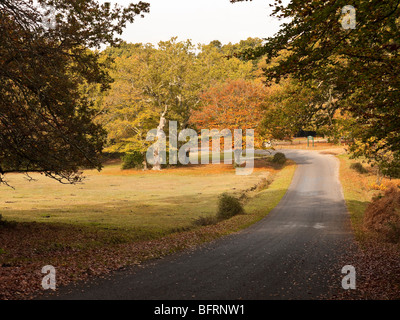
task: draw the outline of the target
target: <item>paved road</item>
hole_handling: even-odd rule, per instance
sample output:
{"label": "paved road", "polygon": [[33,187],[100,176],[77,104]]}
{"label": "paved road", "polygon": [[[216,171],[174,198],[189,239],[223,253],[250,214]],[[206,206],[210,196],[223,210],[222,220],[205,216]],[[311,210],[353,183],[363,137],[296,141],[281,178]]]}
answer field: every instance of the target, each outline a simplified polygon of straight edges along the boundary
{"label": "paved road", "polygon": [[84,286],[61,288],[58,298],[65,299],[127,299],[154,300],[187,299],[227,300],[240,299],[264,300],[279,299],[312,299],[325,298],[336,290],[340,291],[342,278],[341,269],[348,262],[343,259],[348,245],[352,243],[352,236],[349,219],[345,206],[340,184],[338,180],[338,162],[335,157],[308,151],[289,150],[285,152],[288,157],[296,161],[298,165],[293,181],[288,191],[280,203],[265,219],[243,231],[223,238],[194,251],[181,253],[138,267],[116,273],[108,280],[98,280]]}

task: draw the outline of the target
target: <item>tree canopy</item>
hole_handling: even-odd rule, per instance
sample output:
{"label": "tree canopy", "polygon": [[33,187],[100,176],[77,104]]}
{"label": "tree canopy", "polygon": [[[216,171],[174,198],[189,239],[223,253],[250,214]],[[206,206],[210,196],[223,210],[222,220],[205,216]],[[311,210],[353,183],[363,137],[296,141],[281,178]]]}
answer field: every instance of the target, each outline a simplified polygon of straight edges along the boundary
{"label": "tree canopy", "polygon": [[[347,16],[343,14],[343,8],[349,5],[348,1],[324,1],[315,0],[307,2],[299,1],[290,1],[287,5],[278,0],[272,5],[274,17],[289,19],[276,35],[267,39],[264,45],[247,51],[247,57],[251,58],[266,55],[268,63],[274,61],[264,70],[266,82],[279,81],[290,76],[305,84],[312,81],[318,90],[324,89],[325,95],[329,95],[333,102],[329,114],[334,114],[339,110],[352,120],[352,128],[350,135],[360,143],[367,144],[377,152],[384,149],[392,154],[391,158],[394,162],[400,160],[400,115],[398,111],[400,104],[400,81],[398,75],[400,71],[400,31],[400,2],[395,0],[386,1],[376,0],[362,0],[352,1],[351,5],[355,8],[354,28],[344,28]],[[371,153],[362,151],[354,144],[356,154],[368,157]],[[319,112],[320,104],[315,104],[314,113]],[[244,0],[231,0],[232,3]]]}
{"label": "tree canopy", "polygon": [[[106,152],[131,153],[142,152],[143,158],[150,144],[146,139],[147,132],[158,127],[169,135],[168,121],[177,121],[177,130],[187,129],[192,123],[190,119],[192,112],[201,108],[203,98],[202,93],[213,87],[231,80],[249,80],[254,78],[254,65],[250,62],[242,61],[236,57],[227,57],[223,51],[223,47],[214,44],[194,46],[189,40],[181,41],[173,38],[168,41],[163,41],[159,43],[157,48],[149,44],[130,44],[124,43],[118,48],[109,48],[104,52],[104,56],[114,58],[115,62],[110,69],[110,74],[115,80],[109,92],[98,99],[100,117],[99,122],[104,126],[108,133]],[[212,124],[206,124],[207,128]]]}
{"label": "tree canopy", "polygon": [[195,127],[213,130],[214,128],[220,131],[227,129],[232,132],[236,129],[243,129],[241,130],[251,129],[255,130],[255,146],[260,148],[263,143],[261,136],[261,122],[263,118],[263,114],[267,108],[267,102],[268,90],[262,83],[249,80],[238,79],[240,80],[229,80],[221,84],[211,87],[201,94],[201,107],[191,113],[191,122]]}
{"label": "tree canopy", "polygon": [[40,0],[36,1],[2,0],[0,4],[0,163],[1,182],[4,182],[4,174],[11,172],[26,172],[37,171],[63,182],[75,182],[80,180],[79,167],[101,168],[99,156],[105,140],[105,133],[102,127],[92,122],[96,115],[92,101],[82,94],[80,88],[84,83],[97,84],[104,90],[108,88],[112,80],[100,61],[98,52],[89,49],[99,48],[103,44],[116,45],[119,41],[117,35],[122,33],[126,23],[132,22],[136,16],[148,12],[149,5],[145,3],[132,4],[125,8],[117,5],[113,8],[106,4],[100,5],[95,0]]}

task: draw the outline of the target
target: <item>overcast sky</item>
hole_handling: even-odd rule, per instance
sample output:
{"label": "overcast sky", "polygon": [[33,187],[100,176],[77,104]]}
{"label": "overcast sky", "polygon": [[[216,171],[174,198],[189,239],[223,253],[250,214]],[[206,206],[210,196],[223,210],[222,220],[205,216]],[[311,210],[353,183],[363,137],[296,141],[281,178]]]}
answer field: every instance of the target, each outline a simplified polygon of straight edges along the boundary
{"label": "overcast sky", "polygon": [[[275,34],[282,22],[275,18],[270,17],[271,9],[268,4],[274,2],[270,0],[256,0],[232,4],[227,0],[147,0],[151,5],[150,12],[143,19],[139,18],[131,25],[127,27],[122,37],[125,41],[135,43],[149,43],[156,44],[162,40],[167,40],[177,35],[179,40],[191,39],[194,44],[201,43],[206,44],[213,40],[220,40],[224,45],[230,42],[235,43],[250,37],[266,38]],[[125,5],[131,2],[135,3],[139,0],[108,0],[108,2]]]}

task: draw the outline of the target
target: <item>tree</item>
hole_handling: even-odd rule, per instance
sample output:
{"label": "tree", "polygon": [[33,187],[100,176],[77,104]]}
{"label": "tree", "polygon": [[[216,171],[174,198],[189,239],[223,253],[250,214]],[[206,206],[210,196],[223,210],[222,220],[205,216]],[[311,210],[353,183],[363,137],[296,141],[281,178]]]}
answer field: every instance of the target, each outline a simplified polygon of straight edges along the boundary
{"label": "tree", "polygon": [[267,97],[267,103],[268,107],[264,115],[264,119],[262,124],[265,136],[272,140],[290,140],[301,130],[308,130],[315,131],[329,137],[333,140],[337,140],[342,136],[350,136],[349,130],[349,117],[344,111],[337,108],[338,98],[329,83],[317,82],[312,80],[302,81],[289,76],[278,83],[272,83],[268,82],[265,76],[265,71],[277,64],[280,60],[285,58],[288,53],[284,50],[278,56],[267,63],[266,59],[261,59],[258,65],[258,69],[255,74],[259,80],[267,84],[269,88],[269,93]]}
{"label": "tree", "polygon": [[[100,109],[97,121],[104,127],[108,134],[105,152],[113,152],[129,154],[137,152],[142,154],[142,163],[147,149],[151,145],[146,140],[148,131],[154,128],[159,114],[144,96],[142,90],[138,84],[139,80],[145,71],[144,59],[155,51],[151,46],[138,46],[136,49],[131,49],[129,57],[123,56],[116,58],[112,67],[110,67],[110,75],[115,80],[110,89],[106,95],[101,95],[97,102]],[[135,54],[131,55],[134,50]]]}
{"label": "tree", "polygon": [[314,129],[311,124],[311,116],[312,118],[311,107],[313,102],[310,93],[311,90],[298,84],[294,79],[287,79],[278,84],[272,85],[269,89],[269,94],[266,98],[267,109],[265,111],[262,123],[262,130],[265,136],[271,140],[290,140],[302,129],[310,126]]}
{"label": "tree", "polygon": [[5,181],[3,175],[9,172],[40,172],[61,182],[73,183],[82,179],[79,170],[81,166],[101,169],[100,156],[106,134],[100,125],[94,124],[93,120],[96,114],[91,101],[80,90],[83,83],[100,85],[101,90],[106,90],[112,81],[99,59],[99,54],[91,49],[99,48],[103,44],[116,45],[120,40],[115,36],[121,33],[126,24],[133,21],[136,16],[148,11],[148,3],[131,4],[126,9],[116,5],[112,10],[108,4],[100,5],[95,0],[38,0],[38,2],[17,0],[1,0],[0,5],[0,162],[1,183]]}
{"label": "tree", "polygon": [[[153,129],[158,128],[159,134],[163,132],[169,133],[168,120],[177,122],[179,131],[188,128],[191,111],[199,107],[201,93],[213,84],[224,82],[228,79],[249,79],[253,77],[253,67],[251,62],[243,62],[236,58],[227,59],[216,45],[207,45],[199,46],[199,53],[195,52],[196,47],[189,41],[178,42],[175,37],[168,41],[160,42],[156,50],[152,45],[132,44],[124,44],[119,48],[110,48],[105,51],[105,56],[116,57],[111,73],[115,80],[108,95],[99,100],[101,117],[100,121],[106,128],[108,132],[108,144],[107,151],[115,151],[127,153],[140,151],[144,154],[150,144],[146,140],[146,133]],[[161,164],[156,164],[153,168],[157,170],[161,168]]]}
{"label": "tree", "polygon": [[[240,42],[234,44],[230,43],[227,44],[221,47],[222,52],[229,57],[234,57],[238,58],[242,60],[249,60],[247,54],[247,52],[249,52],[258,48],[262,46],[264,41],[262,39],[258,38],[252,38],[250,37],[245,40],[241,40]],[[257,63],[260,61],[257,59],[255,59],[255,63]]]}
{"label": "tree", "polygon": [[387,146],[385,140],[379,140],[375,137],[371,137],[368,141],[364,142],[360,140],[356,140],[352,148],[353,152],[353,158],[359,158],[366,157],[367,161],[370,165],[376,169],[376,173],[377,177],[376,184],[381,185],[383,176],[386,176],[394,178],[400,178],[400,168],[399,155],[390,150]]}
{"label": "tree", "polygon": [[319,134],[329,137],[333,141],[339,141],[341,137],[353,138],[356,132],[355,121],[347,112],[337,107],[338,99],[333,96],[331,91],[322,84],[318,84],[313,81],[301,82],[290,77],[286,79],[281,80],[279,84],[272,84],[269,86],[270,90],[267,100],[268,107],[264,115],[264,119],[262,124],[265,136],[271,139],[284,140],[291,140],[300,130],[308,130],[315,131]]}
{"label": "tree", "polygon": [[[159,137],[167,127],[167,120],[176,121],[180,130],[187,127],[190,108],[198,103],[199,79],[194,76],[196,55],[195,48],[190,41],[178,42],[176,37],[168,41],[161,41],[156,50],[152,45],[132,44],[123,43],[122,47],[118,49],[112,48],[106,50],[105,55],[113,57],[117,56],[116,62],[112,72],[116,79],[109,94],[100,100],[101,117],[100,121],[104,124],[108,132],[108,146],[106,150],[126,153],[141,152],[144,160],[146,151],[151,143],[146,141],[147,133],[151,130],[157,128]],[[153,170],[161,170],[161,163],[157,162],[153,166]],[[155,159],[158,159],[159,150],[155,148]]]}
{"label": "tree", "polygon": [[201,94],[201,108],[197,110],[193,110],[191,116],[191,123],[199,129],[216,129],[220,131],[228,128],[231,132],[235,129],[241,129],[244,131],[248,129],[255,129],[255,146],[261,147],[263,141],[260,132],[261,129],[260,124],[263,117],[263,113],[266,108],[266,97],[269,91],[260,83],[248,80],[230,80],[226,82],[212,87]]}
{"label": "tree", "polygon": [[[312,81],[324,84],[338,99],[335,108],[344,111],[351,116],[362,130],[358,130],[356,139],[365,144],[372,140],[384,142],[375,144],[379,149],[383,147],[392,152],[395,159],[399,160],[400,140],[400,115],[398,111],[400,103],[400,54],[399,32],[400,22],[400,1],[363,0],[353,1],[352,4],[356,10],[356,16],[351,18],[355,23],[355,28],[346,28],[347,16],[342,14],[343,8],[349,4],[347,1],[292,1],[286,5],[279,1],[275,1],[273,13],[276,17],[290,19],[275,36],[266,40],[266,45],[250,52],[253,57],[266,54],[269,61],[278,56],[282,50],[287,50],[287,55],[265,72],[268,81],[277,81],[289,75],[303,82]],[[230,0],[236,2],[242,0]]]}
{"label": "tree", "polygon": [[224,47],[220,48],[214,41],[208,45],[202,45],[198,47],[200,51],[197,57],[195,75],[200,81],[200,91],[208,88],[213,85],[227,81],[228,79],[235,80],[241,79],[246,80],[255,79],[254,68],[252,61],[243,61],[236,57],[230,56],[224,51]]}

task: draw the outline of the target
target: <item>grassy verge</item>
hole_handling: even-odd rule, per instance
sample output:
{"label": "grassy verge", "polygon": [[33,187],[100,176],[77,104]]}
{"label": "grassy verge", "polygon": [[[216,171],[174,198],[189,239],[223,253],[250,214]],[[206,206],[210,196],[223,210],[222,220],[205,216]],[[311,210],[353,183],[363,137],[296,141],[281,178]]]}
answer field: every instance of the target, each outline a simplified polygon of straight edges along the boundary
{"label": "grassy verge", "polygon": [[373,170],[368,165],[362,164],[367,172],[361,173],[351,168],[351,165],[359,161],[350,160],[348,155],[340,155],[340,178],[347,207],[350,214],[352,225],[356,239],[360,249],[353,258],[355,266],[357,270],[357,299],[380,300],[396,300],[400,298],[400,273],[399,269],[400,261],[400,245],[397,243],[389,243],[385,241],[378,235],[374,232],[366,228],[364,222],[364,214],[369,204],[376,195],[383,194],[384,188],[390,184],[395,184],[400,185],[400,180],[394,180],[384,179],[382,186],[382,190],[377,190],[374,186],[376,180],[376,176]]}
{"label": "grassy verge", "polygon": [[[363,226],[364,214],[367,207],[375,196],[382,195],[387,187],[392,184],[396,184],[400,185],[400,180],[384,178],[382,184],[381,189],[377,189],[375,183],[377,177],[374,170],[368,165],[357,160],[351,160],[347,154],[343,154],[338,157],[340,161],[340,178],[347,207],[350,214],[353,228],[358,241],[368,240],[371,236]],[[364,174],[350,167],[355,164],[363,165]]]}
{"label": "grassy verge", "polygon": [[[90,172],[88,184],[72,194],[69,186],[61,186],[39,181],[35,188],[29,188],[21,182],[19,190],[7,190],[3,193],[4,215],[8,221],[15,219],[16,223],[0,223],[0,299],[10,299],[27,298],[41,292],[41,267],[52,264],[57,270],[57,285],[61,286],[73,281],[85,279],[91,276],[101,276],[115,270],[197,246],[242,229],[261,219],[278,204],[288,188],[295,170],[295,165],[290,162],[282,168],[260,165],[248,179],[236,177],[229,167],[222,166],[197,167],[165,171],[161,173],[120,172],[113,166],[100,173]],[[218,194],[228,191],[233,194],[245,195],[245,215],[236,216],[213,225],[198,227],[193,222],[199,217],[216,212]],[[265,190],[255,190],[254,186],[262,179],[273,181]],[[118,174],[118,191],[115,182],[115,175]],[[18,177],[14,177],[14,185],[18,184]],[[159,205],[166,201],[167,207]],[[160,188],[154,191],[154,184]],[[34,202],[34,207],[26,206]],[[128,199],[133,195],[135,199]]]}
{"label": "grassy verge", "polygon": [[365,236],[365,231],[363,227],[363,219],[366,208],[373,197],[377,192],[368,188],[369,183],[373,180],[373,176],[368,174],[361,174],[350,168],[351,164],[357,161],[350,160],[348,154],[338,156],[340,160],[340,178],[347,207],[350,214],[352,224],[357,240],[362,240]]}
{"label": "grassy verge", "polygon": [[241,227],[247,227],[248,225],[260,220],[266,216],[272,209],[276,207],[286,192],[292,180],[296,167],[294,163],[288,160],[288,165],[284,167],[284,169],[278,172],[269,188],[257,193],[245,206],[245,211],[251,213],[252,219],[246,224]]}

